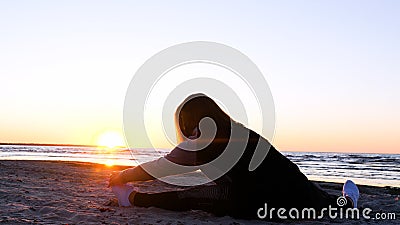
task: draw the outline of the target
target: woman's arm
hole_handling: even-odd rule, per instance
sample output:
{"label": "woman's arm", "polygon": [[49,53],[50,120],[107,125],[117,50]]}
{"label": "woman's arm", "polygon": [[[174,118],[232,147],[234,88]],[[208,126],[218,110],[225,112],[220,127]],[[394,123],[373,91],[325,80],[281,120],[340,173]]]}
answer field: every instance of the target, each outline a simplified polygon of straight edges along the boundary
{"label": "woman's arm", "polygon": [[[109,185],[110,186],[128,183],[128,182],[141,181],[145,181],[163,177],[173,175],[191,172],[195,171],[199,168],[195,166],[187,166],[179,165],[170,161],[164,157],[159,158],[159,159],[144,163],[138,166],[121,171],[113,173],[110,178]],[[147,172],[148,170],[152,175]]]}
{"label": "woman's arm", "polygon": [[113,172],[110,177],[109,183],[109,187],[111,186],[123,184],[130,182],[137,181],[144,181],[156,179],[149,174],[139,165],[140,166],[138,166],[120,171]]}
{"label": "woman's arm", "polygon": [[136,181],[144,181],[156,179],[148,173],[143,169],[141,165],[140,165],[138,166],[124,170],[121,173],[124,183]]}
{"label": "woman's arm", "polygon": [[195,143],[191,141],[187,141],[181,143],[168,154],[165,156],[155,160],[141,164],[141,165],[118,172],[113,173],[110,178],[109,185],[110,186],[121,184],[124,184],[128,182],[141,181],[145,181],[163,177],[173,175],[196,171],[198,169],[200,169],[196,165],[196,153],[192,151],[187,151],[183,149],[191,149]]}

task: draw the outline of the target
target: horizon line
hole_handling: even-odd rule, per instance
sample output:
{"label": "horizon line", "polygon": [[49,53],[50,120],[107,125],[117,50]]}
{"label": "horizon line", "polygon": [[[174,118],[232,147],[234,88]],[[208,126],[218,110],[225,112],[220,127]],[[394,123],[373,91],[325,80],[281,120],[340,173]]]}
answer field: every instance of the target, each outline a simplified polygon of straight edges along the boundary
{"label": "horizon line", "polygon": [[[67,144],[43,143],[31,143],[15,142],[17,143],[9,142],[0,142],[0,146],[3,145],[13,145],[40,146],[54,146],[69,147],[67,146],[74,147],[104,147],[99,145],[79,144]],[[278,151],[285,152],[292,152],[319,153],[339,153],[358,154],[380,154],[395,155],[399,155],[400,153],[386,153],[388,152],[383,153],[373,152],[375,153],[369,152],[347,152],[327,151],[303,151],[283,150],[279,149]],[[134,148],[129,148],[129,146],[117,146],[115,147],[119,148],[136,149]],[[147,148],[145,147],[135,147],[138,148]]]}

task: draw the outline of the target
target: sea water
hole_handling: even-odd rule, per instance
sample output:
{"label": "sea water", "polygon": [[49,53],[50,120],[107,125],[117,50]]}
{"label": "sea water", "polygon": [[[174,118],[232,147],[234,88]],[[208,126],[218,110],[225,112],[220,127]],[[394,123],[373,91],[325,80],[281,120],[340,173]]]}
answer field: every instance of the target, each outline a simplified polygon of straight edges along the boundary
{"label": "sea water", "polygon": [[[281,152],[299,166],[300,170],[311,180],[338,182],[343,182],[349,178],[359,184],[379,186],[391,186],[400,187],[400,154],[375,154],[353,153],[333,153],[311,152]],[[117,148],[112,149],[95,147],[57,146],[19,145],[0,145],[0,160],[50,160],[73,161],[100,163],[108,165],[119,165],[134,166],[144,162],[156,159],[168,153],[169,149],[159,149],[139,148],[135,149]]]}

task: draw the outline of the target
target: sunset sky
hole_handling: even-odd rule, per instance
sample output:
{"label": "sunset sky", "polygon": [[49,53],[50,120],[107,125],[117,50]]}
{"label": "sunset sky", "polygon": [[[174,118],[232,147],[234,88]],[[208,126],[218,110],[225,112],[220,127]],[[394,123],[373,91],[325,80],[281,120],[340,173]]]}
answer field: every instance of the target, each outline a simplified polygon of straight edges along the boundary
{"label": "sunset sky", "polygon": [[[166,48],[179,43],[201,40],[217,42],[228,45],[246,54],[261,70],[272,91],[276,109],[276,130],[273,142],[279,150],[294,151],[372,152],[383,153],[400,153],[400,1],[202,1],[198,2],[176,1],[57,1],[1,1],[0,9],[0,142],[80,144],[96,144],[99,136],[106,132],[123,132],[122,116],[125,93],[134,73],[149,57]],[[166,143],[159,143],[159,147],[167,147]]]}

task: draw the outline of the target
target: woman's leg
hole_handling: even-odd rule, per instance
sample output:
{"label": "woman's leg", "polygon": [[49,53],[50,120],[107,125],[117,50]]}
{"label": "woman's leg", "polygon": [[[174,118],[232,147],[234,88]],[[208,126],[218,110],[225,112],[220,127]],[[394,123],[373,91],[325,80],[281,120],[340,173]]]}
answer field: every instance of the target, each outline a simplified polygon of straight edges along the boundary
{"label": "woman's leg", "polygon": [[156,193],[134,193],[133,198],[130,198],[132,204],[141,207],[155,207],[177,211],[183,211],[195,209],[206,211],[218,215],[226,215],[231,207],[230,198],[230,186],[212,185],[210,186],[203,186],[192,188],[187,190]]}
{"label": "woman's leg", "polygon": [[311,181],[299,170],[298,166],[271,146],[268,154],[263,163],[257,170],[260,169],[259,173],[258,180],[263,180],[262,177],[264,177],[264,182],[260,182],[259,190],[252,192],[261,197],[257,198],[264,200],[268,205],[287,208],[307,208],[311,207],[316,208],[323,208],[335,202],[336,198],[323,190]]}

